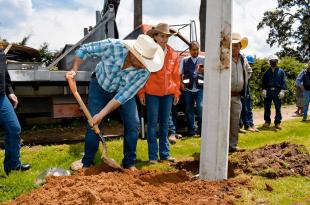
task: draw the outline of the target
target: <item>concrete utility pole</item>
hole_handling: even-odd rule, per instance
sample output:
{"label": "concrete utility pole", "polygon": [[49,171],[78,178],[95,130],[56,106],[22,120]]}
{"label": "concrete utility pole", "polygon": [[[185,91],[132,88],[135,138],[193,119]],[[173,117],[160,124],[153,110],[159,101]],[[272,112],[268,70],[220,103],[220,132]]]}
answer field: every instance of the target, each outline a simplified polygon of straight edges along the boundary
{"label": "concrete utility pole", "polygon": [[142,24],[142,0],[134,0],[134,28],[135,28],[140,25]]}
{"label": "concrete utility pole", "polygon": [[206,35],[205,37],[206,29],[206,4],[207,0],[201,0],[199,12],[200,31],[200,42],[201,48],[200,46],[201,51],[205,51],[205,39]]}
{"label": "concrete utility pole", "polygon": [[230,109],[230,94],[231,72],[230,68],[231,60],[231,34],[232,0],[208,0],[207,3],[206,30],[206,48],[205,77],[203,105],[202,133],[200,159],[199,177],[202,179],[215,180],[222,180],[227,178],[228,164],[229,121]]}

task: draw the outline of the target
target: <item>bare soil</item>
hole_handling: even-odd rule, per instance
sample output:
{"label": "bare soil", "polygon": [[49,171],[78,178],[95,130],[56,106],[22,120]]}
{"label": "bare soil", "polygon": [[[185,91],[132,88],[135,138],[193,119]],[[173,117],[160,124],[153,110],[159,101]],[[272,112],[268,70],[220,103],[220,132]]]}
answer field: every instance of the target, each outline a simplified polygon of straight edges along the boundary
{"label": "bare soil", "polygon": [[[297,176],[297,175],[310,177],[310,156],[305,146],[301,145],[291,144],[287,142],[284,142],[279,144],[267,145],[263,147],[243,152],[237,152],[229,156],[228,177],[234,177],[241,174],[260,175],[269,178],[275,178],[287,176]],[[196,175],[199,171],[199,160],[194,161],[181,161],[174,164],[177,169],[183,169]]]}
{"label": "bare soil", "polygon": [[82,171],[72,176],[64,177],[48,177],[46,184],[28,194],[22,195],[15,200],[6,204],[31,204],[35,205],[44,204],[73,204],[77,205],[94,204],[180,204],[232,204],[235,199],[241,196],[234,193],[234,187],[239,187],[248,184],[250,178],[236,178],[219,182],[211,182],[199,180],[194,178],[187,172],[183,170],[166,172],[160,171],[140,171],[132,172],[128,171],[122,172],[102,172],[99,174],[94,174],[102,168],[94,167],[92,171]]}
{"label": "bare soil", "polygon": [[275,178],[287,176],[293,176],[298,175],[310,177],[310,156],[305,146],[303,145],[299,145],[291,144],[287,142],[284,142],[279,144],[267,145],[263,147],[252,150],[244,152],[237,153],[230,157],[229,164],[230,175],[234,176],[240,173],[250,174],[263,176],[269,178]]}

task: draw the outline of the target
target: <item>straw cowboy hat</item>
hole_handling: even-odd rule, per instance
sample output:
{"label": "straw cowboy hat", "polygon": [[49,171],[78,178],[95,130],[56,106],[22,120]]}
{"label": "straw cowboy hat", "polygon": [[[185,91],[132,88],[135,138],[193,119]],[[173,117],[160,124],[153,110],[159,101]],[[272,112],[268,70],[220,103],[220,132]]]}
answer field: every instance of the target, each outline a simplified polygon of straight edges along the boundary
{"label": "straw cowboy hat", "polygon": [[123,40],[124,45],[125,45],[134,56],[137,57],[140,62],[151,72],[156,72],[160,70],[163,66],[164,62],[164,53],[161,47],[149,36],[144,34],[140,34],[136,40]]}
{"label": "straw cowboy hat", "polygon": [[152,37],[153,38],[155,34],[159,33],[163,34],[167,34],[167,35],[171,36],[172,34],[169,29],[169,25],[165,23],[161,23],[157,24],[158,25],[152,27],[151,29],[146,32],[146,34]]}
{"label": "straw cowboy hat", "polygon": [[241,35],[238,33],[232,33],[232,42],[233,44],[237,43],[241,43],[241,50],[247,47],[248,43],[248,39],[245,37],[241,38]]}

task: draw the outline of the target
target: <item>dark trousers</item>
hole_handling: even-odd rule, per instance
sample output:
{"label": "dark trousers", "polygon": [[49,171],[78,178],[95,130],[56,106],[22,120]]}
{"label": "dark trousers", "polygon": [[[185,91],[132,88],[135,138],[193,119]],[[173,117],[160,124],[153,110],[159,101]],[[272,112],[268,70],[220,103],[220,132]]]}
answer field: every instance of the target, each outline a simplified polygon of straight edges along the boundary
{"label": "dark trousers", "polygon": [[253,121],[252,104],[252,100],[249,89],[248,87],[245,97],[241,97],[242,108],[240,120],[240,127],[248,128],[253,126],[254,125]]}
{"label": "dark trousers", "polygon": [[281,100],[278,96],[280,91],[278,90],[268,90],[267,93],[267,95],[264,101],[264,118],[265,122],[270,123],[271,123],[271,117],[270,119],[271,111],[271,106],[273,100],[275,106],[276,112],[274,123],[276,124],[280,124],[282,119],[281,110]]}

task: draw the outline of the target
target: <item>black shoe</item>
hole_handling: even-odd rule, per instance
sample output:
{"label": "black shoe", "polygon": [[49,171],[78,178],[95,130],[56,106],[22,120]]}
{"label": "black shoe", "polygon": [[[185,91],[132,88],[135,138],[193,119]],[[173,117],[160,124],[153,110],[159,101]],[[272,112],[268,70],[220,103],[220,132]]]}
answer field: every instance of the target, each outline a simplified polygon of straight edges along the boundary
{"label": "black shoe", "polygon": [[245,149],[237,147],[229,147],[229,153],[240,152],[244,152],[245,150]]}
{"label": "black shoe", "polygon": [[17,168],[9,170],[5,170],[6,175],[9,175],[11,171],[16,171],[14,170],[19,171],[26,171],[30,169],[31,167],[31,165],[29,164],[22,164],[17,167]]}

